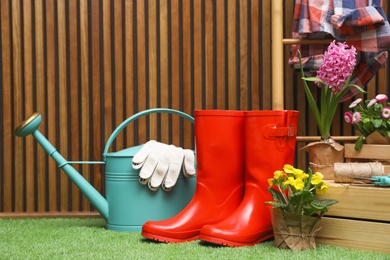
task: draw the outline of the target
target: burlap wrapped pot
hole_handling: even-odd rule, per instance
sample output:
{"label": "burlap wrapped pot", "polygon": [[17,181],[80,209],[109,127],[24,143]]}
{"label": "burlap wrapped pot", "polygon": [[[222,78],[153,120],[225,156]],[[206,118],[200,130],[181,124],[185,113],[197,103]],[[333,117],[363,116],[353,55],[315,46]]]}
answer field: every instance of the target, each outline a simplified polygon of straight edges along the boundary
{"label": "burlap wrapped pot", "polygon": [[281,249],[289,249],[295,251],[310,249],[315,249],[316,247],[315,236],[318,230],[320,230],[319,224],[320,218],[316,217],[300,215],[288,212],[284,213],[278,208],[271,208],[272,221],[274,233],[275,241],[275,246]]}
{"label": "burlap wrapped pot", "polygon": [[307,151],[309,155],[309,166],[313,172],[319,172],[324,175],[324,180],[334,180],[334,163],[339,163],[344,161],[344,146],[336,142],[329,142],[321,141],[319,142],[313,142],[300,149]]}

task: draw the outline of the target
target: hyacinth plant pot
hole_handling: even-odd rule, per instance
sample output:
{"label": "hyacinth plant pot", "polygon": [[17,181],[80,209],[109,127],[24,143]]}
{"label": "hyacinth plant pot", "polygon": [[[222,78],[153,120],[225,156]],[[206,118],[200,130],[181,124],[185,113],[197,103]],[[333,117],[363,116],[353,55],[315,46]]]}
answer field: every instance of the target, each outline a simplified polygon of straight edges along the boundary
{"label": "hyacinth plant pot", "polygon": [[321,172],[323,175],[325,180],[334,180],[334,163],[339,163],[344,161],[344,146],[334,141],[328,141],[322,140],[322,141],[310,143],[301,149],[308,153],[309,161],[309,166],[313,172]]}
{"label": "hyacinth plant pot", "polygon": [[316,248],[316,243],[315,239],[316,233],[322,228],[319,226],[321,218],[312,216],[301,215],[288,212],[283,212],[278,208],[271,208],[271,214],[274,233],[275,246],[280,249],[287,249],[295,251],[298,251]]}
{"label": "hyacinth plant pot", "polygon": [[[307,99],[313,114],[323,141],[312,143],[301,149],[309,152],[310,167],[314,172],[319,171],[323,174],[325,179],[334,179],[334,173],[333,166],[335,162],[343,162],[344,158],[344,147],[331,139],[331,125],[338,106],[342,99],[347,93],[353,87],[362,92],[366,92],[360,87],[350,83],[351,78],[356,62],[356,50],[353,46],[349,47],[346,43],[342,43],[333,41],[329,46],[323,57],[323,61],[317,73],[317,77],[302,77],[305,91]],[[314,83],[321,89],[320,100],[318,105],[309,88],[308,82]],[[301,63],[301,74],[305,76],[300,53],[297,53]]]}

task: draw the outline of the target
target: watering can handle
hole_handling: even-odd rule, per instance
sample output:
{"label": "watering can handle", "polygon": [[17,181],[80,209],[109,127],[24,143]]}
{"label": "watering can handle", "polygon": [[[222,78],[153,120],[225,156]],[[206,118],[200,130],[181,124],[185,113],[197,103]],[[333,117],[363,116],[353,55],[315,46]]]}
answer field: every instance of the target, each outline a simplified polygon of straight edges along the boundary
{"label": "watering can handle", "polygon": [[174,114],[184,118],[188,120],[192,123],[194,123],[194,118],[187,114],[183,112],[177,110],[166,108],[152,108],[154,109],[150,109],[139,112],[135,114],[128,118],[117,127],[113,132],[109,138],[106,145],[103,153],[104,155],[108,153],[109,148],[116,137],[128,124],[142,116],[148,115],[154,113],[165,113]]}

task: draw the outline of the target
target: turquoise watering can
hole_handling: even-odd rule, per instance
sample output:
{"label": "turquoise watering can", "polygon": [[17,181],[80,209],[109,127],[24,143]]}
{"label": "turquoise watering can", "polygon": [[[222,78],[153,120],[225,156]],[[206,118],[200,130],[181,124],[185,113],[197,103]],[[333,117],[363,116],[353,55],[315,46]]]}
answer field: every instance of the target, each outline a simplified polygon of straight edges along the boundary
{"label": "turquoise watering can", "polygon": [[[23,137],[32,134],[38,142],[51,157],[55,160],[58,165],[81,191],[106,221],[106,225],[107,229],[119,231],[140,231],[144,223],[148,220],[157,220],[170,218],[182,210],[190,201],[195,191],[196,181],[195,177],[188,179],[181,174],[175,186],[170,192],[166,192],[161,189],[156,191],[152,191],[139,183],[138,178],[139,170],[132,169],[132,159],[137,152],[141,149],[142,145],[129,148],[116,152],[108,152],[109,148],[116,137],[127,125],[142,116],[154,113],[168,113],[180,116],[194,123],[194,118],[182,112],[176,110],[165,108],[156,108],[140,112],[128,118],[116,128],[109,138],[105,147],[103,154],[103,161],[93,162],[94,161],[76,162],[66,161],[59,153],[53,145],[37,130],[42,120],[40,113],[35,113],[19,125],[14,132],[16,136]],[[82,176],[71,164],[75,163],[92,164],[105,164],[105,172],[106,197],[104,197],[86,180]]]}

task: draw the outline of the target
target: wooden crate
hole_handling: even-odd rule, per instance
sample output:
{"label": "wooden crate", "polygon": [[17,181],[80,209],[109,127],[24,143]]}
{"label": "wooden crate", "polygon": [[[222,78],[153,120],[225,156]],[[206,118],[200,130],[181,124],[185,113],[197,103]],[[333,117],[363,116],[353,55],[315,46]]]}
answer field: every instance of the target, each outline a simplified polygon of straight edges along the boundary
{"label": "wooden crate", "polygon": [[[348,248],[381,252],[390,253],[390,243],[388,238],[390,237],[390,187],[378,187],[371,184],[353,185],[349,184],[337,183],[330,181],[329,190],[327,194],[317,196],[323,199],[337,199],[339,203],[330,207],[322,221],[323,228],[318,233],[317,240],[318,244],[334,245]],[[364,144],[361,151],[354,150],[354,144],[345,144],[345,156],[346,162],[367,162],[378,161],[385,164],[390,162],[390,145],[371,145]],[[389,165],[385,165],[385,175],[389,174]]]}
{"label": "wooden crate", "polygon": [[317,243],[320,244],[332,245],[355,249],[390,253],[390,244],[389,240],[390,234],[390,188],[382,187],[378,187],[371,185],[358,186],[347,184],[334,183],[330,181],[329,190],[327,194],[317,196],[322,199],[335,199],[340,200],[338,204],[331,206],[329,212],[326,213],[321,223],[323,227],[318,233],[317,238]]}
{"label": "wooden crate", "polygon": [[354,148],[355,144],[345,144],[344,146],[345,152],[344,150],[344,154],[346,161],[346,162],[361,161],[378,161],[390,163],[390,145],[381,145],[365,144],[363,145],[361,150],[357,152]]}
{"label": "wooden crate", "polygon": [[[339,163],[334,165],[334,178],[335,182],[353,182],[352,177],[363,177],[367,178],[373,175],[379,175],[386,176],[390,174],[390,145],[378,145],[364,144],[359,152],[354,149],[355,144],[344,144],[344,153],[345,165]],[[370,166],[364,165],[364,163],[371,163]],[[365,167],[359,167],[360,162]],[[370,169],[370,172],[366,172],[366,169]],[[346,166],[350,162],[350,166]],[[353,169],[348,167],[355,167]],[[347,172],[349,170],[352,172]]]}

